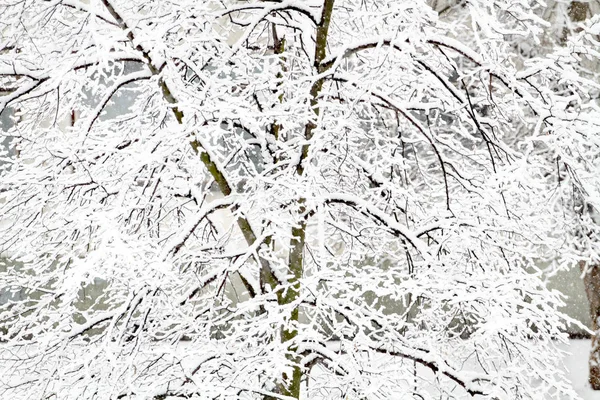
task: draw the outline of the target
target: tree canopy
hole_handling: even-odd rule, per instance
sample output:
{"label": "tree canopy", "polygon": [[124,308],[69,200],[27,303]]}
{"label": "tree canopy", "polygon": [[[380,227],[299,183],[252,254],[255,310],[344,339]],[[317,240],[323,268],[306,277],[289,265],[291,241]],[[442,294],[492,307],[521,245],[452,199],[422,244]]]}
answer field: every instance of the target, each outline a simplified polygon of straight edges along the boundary
{"label": "tree canopy", "polygon": [[596,260],[599,149],[598,18],[568,24],[570,34],[548,35],[547,5],[531,0],[412,1],[298,0],[268,1],[0,0],[0,110],[12,113],[13,127],[3,134],[10,144],[0,154],[0,252],[10,261],[0,271],[0,284],[11,294],[0,306],[0,394],[10,399],[53,398],[343,399],[538,398],[548,395],[576,397],[561,368],[557,344],[566,339],[560,293],[547,290],[541,265],[566,269],[583,260]]}

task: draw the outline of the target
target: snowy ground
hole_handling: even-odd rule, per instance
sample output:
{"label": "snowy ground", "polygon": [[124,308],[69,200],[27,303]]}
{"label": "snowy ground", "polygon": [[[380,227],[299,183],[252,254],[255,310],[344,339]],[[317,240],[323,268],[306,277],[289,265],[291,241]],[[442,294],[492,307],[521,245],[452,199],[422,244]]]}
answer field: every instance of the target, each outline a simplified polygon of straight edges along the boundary
{"label": "snowy ground", "polygon": [[573,339],[565,349],[573,354],[566,357],[565,362],[565,366],[569,372],[569,376],[574,387],[578,394],[585,400],[600,400],[600,391],[593,391],[589,386],[587,381],[588,377],[588,358],[591,345],[590,340],[583,340]]}

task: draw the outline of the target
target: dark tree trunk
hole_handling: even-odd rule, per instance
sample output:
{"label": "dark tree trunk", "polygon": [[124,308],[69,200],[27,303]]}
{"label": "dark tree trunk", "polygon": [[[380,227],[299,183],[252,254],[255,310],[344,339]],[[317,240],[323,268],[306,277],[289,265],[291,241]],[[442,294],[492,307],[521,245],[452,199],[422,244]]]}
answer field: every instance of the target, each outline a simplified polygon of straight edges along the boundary
{"label": "dark tree trunk", "polygon": [[[600,331],[599,327],[600,309],[600,265],[588,265],[584,261],[580,265],[582,272],[585,272],[583,277],[585,289],[589,304],[590,315],[592,322],[592,328],[594,332],[592,339],[592,346],[589,361],[589,380],[591,387],[595,390],[600,390]],[[569,16],[572,22],[578,23],[586,20],[590,11],[588,2],[578,1],[574,1],[570,3],[569,12]],[[569,32],[565,31],[565,42]]]}
{"label": "dark tree trunk", "polygon": [[594,332],[592,339],[592,347],[589,360],[589,380],[591,387],[595,390],[600,390],[600,330],[599,326],[600,314],[600,265],[588,266],[582,262],[581,265],[582,272],[585,272],[583,279],[586,293],[589,304],[590,315],[592,322],[592,328]]}

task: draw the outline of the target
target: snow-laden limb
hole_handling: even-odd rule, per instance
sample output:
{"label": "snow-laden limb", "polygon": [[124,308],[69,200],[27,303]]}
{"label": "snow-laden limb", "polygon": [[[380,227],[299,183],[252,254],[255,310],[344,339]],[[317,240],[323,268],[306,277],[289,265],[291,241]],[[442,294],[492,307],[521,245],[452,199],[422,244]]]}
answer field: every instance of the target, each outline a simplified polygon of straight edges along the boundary
{"label": "snow-laden limb", "polygon": [[303,14],[309,18],[315,25],[319,25],[320,15],[316,14],[315,10],[320,8],[321,4],[317,2],[290,0],[283,0],[285,1],[273,2],[259,2],[252,4],[239,5],[218,11],[214,14],[220,17],[227,16],[233,13],[258,10],[262,10],[262,18],[263,18],[270,13],[289,10],[295,11]]}
{"label": "snow-laden limb", "polygon": [[85,129],[86,135],[91,130],[94,124],[99,118],[107,105],[115,95],[123,86],[142,80],[150,79],[153,75],[148,71],[140,71],[140,72],[128,74],[118,78],[107,91],[103,98],[99,102],[98,106],[93,110],[88,122],[86,122],[87,129]]}
{"label": "snow-laden limb", "polygon": [[113,25],[118,25],[112,18],[112,17],[106,10],[100,9],[82,1],[78,0],[56,0],[49,2],[48,7],[52,7],[61,6],[70,8],[74,9],[78,11],[82,11],[107,23]]}
{"label": "snow-laden limb", "polygon": [[198,212],[176,236],[170,239],[169,244],[165,246],[162,258],[166,260],[168,256],[177,254],[181,248],[194,232],[203,220],[211,213],[221,208],[232,206],[235,202],[235,198],[229,197],[212,201],[204,205]]}
{"label": "snow-laden limb", "polygon": [[32,70],[24,65],[21,65],[17,63],[14,63],[10,65],[0,65],[0,75],[4,76],[8,76],[15,77],[24,76],[32,79],[37,80],[43,79],[43,72],[34,70]]}
{"label": "snow-laden limb", "polygon": [[431,261],[432,259],[427,246],[419,237],[402,225],[369,203],[364,201],[358,197],[353,195],[340,193],[332,193],[324,196],[322,200],[326,203],[342,203],[348,205],[357,209],[357,211],[366,213],[373,217],[385,226],[408,241],[419,253],[426,261]]}
{"label": "snow-laden limb", "polygon": [[[329,67],[335,64],[339,65],[342,59],[356,54],[364,50],[376,48],[384,46],[393,48],[399,51],[403,51],[404,44],[410,43],[411,39],[402,35],[398,37],[378,36],[366,38],[344,46],[342,50],[335,51],[320,63],[324,66]],[[422,41],[426,43],[450,49],[458,53],[479,65],[486,64],[480,55],[458,40],[438,35],[424,36],[419,35],[412,38],[412,40],[418,42]]]}

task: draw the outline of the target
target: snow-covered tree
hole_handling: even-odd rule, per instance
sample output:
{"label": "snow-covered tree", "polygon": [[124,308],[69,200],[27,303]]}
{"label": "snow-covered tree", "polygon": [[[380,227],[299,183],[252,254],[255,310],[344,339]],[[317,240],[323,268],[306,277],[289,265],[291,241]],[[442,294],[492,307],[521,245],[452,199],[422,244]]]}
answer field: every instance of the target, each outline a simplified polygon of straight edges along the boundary
{"label": "snow-covered tree", "polygon": [[[596,0],[584,1],[559,0],[547,2],[544,7],[538,7],[535,12],[545,20],[546,26],[535,47],[527,37],[521,37],[514,41],[513,61],[520,65],[536,62],[535,57],[547,55],[549,60],[560,60],[554,70],[559,74],[563,72],[588,79],[583,85],[555,78],[544,83],[552,87],[545,89],[575,95],[568,100],[573,122],[568,140],[577,139],[558,150],[549,147],[545,149],[549,158],[556,161],[557,171],[562,190],[566,190],[561,201],[562,210],[572,218],[571,229],[564,237],[568,240],[575,239],[575,253],[566,250],[566,256],[546,269],[547,276],[554,276],[558,269],[564,269],[572,264],[572,257],[578,259],[585,292],[589,302],[589,312],[593,334],[589,368],[589,382],[594,389],[600,390],[600,344],[598,340],[600,329],[600,280],[597,225],[600,221],[598,217],[599,204],[596,194],[597,163],[593,162],[597,157],[598,145],[594,138],[581,133],[591,128],[593,133],[595,128],[589,125],[590,117],[582,121],[576,113],[586,112],[597,103],[599,77],[597,72],[600,65],[597,58],[597,15],[600,11],[600,2]],[[445,3],[441,2],[433,3],[447,19],[460,18],[465,10],[453,1]],[[576,137],[570,137],[574,132]]]}
{"label": "snow-covered tree", "polygon": [[598,83],[582,59],[596,57],[598,23],[591,19],[581,32],[537,53],[545,28],[542,2],[521,0],[476,0],[461,2],[318,0],[249,1],[0,0],[0,109],[13,112],[15,125],[5,135],[11,142],[2,155],[0,205],[0,252],[13,261],[0,269],[0,282],[11,295],[0,306],[0,393],[7,398],[272,399],[517,398],[575,397],[560,367],[556,345],[565,339],[560,294],[547,290],[537,265],[545,261],[568,267],[596,254],[583,249],[580,222],[593,234],[596,225],[564,210],[598,203]]}

